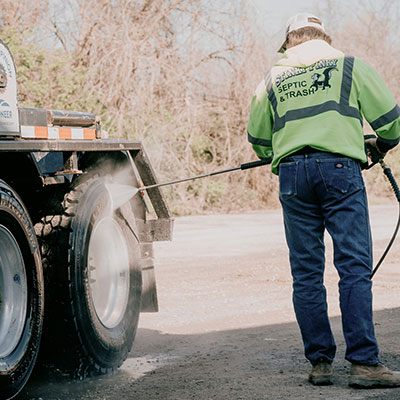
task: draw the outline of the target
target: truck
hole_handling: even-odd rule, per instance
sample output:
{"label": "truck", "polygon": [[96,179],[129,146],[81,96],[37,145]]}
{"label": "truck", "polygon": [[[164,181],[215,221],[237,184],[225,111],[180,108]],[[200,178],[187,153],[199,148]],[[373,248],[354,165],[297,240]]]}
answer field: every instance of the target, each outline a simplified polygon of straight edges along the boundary
{"label": "truck", "polygon": [[16,68],[11,52],[4,42],[0,41],[0,400],[11,399],[21,391],[29,379],[36,364],[49,365],[72,377],[80,378],[107,373],[121,366],[131,349],[135,337],[140,312],[157,312],[158,308],[154,263],[153,242],[172,240],[173,218],[161,190],[155,187],[135,196],[126,195],[126,188],[154,185],[158,180],[141,141],[104,138],[100,120],[94,114],[83,112],[20,107],[18,100]]}

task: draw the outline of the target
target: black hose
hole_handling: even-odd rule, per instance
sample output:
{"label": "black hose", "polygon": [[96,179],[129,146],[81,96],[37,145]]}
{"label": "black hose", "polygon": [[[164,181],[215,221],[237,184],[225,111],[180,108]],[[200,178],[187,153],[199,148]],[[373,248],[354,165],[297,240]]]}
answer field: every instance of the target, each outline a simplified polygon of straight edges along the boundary
{"label": "black hose", "polygon": [[390,169],[385,162],[384,162],[382,158],[379,162],[382,168],[384,173],[388,179],[391,185],[397,200],[399,204],[399,212],[397,224],[395,230],[389,243],[380,259],[373,270],[372,274],[371,274],[370,278],[371,280],[379,268],[390,249],[397,235],[400,225],[400,190],[394,177]]}
{"label": "black hose", "polygon": [[379,161],[379,162],[383,169],[384,174],[386,175],[391,185],[396,197],[398,202],[400,203],[400,190],[394,177],[392,173],[391,174],[391,170],[383,160],[383,159]]}

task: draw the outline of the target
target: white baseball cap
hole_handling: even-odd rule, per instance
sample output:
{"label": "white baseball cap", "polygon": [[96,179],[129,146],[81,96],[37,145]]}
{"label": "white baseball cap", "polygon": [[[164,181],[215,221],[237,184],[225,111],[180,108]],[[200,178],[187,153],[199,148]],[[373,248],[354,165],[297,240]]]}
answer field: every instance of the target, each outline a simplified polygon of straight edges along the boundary
{"label": "white baseball cap", "polygon": [[287,22],[286,27],[285,40],[280,48],[277,52],[283,53],[286,49],[287,39],[287,35],[291,32],[301,28],[308,27],[313,27],[318,29],[325,33],[326,33],[323,23],[320,18],[312,14],[308,13],[300,13],[291,17]]}

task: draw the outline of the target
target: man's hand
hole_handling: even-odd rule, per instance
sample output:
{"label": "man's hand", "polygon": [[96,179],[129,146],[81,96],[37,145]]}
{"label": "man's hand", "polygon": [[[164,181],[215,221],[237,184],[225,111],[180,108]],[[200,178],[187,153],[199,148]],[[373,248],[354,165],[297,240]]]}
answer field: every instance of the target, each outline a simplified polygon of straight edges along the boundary
{"label": "man's hand", "polygon": [[367,155],[370,159],[373,164],[375,164],[385,157],[386,153],[387,152],[382,152],[379,148],[377,144],[377,138],[370,138],[365,140],[365,144],[367,149]]}

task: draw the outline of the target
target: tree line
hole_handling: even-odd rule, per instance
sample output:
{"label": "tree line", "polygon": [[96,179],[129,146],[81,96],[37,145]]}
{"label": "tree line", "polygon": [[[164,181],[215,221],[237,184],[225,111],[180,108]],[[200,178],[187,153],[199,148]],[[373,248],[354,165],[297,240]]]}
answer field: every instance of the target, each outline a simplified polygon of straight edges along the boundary
{"label": "tree line", "polygon": [[[249,0],[226,2],[219,0],[66,0],[62,2],[55,0],[1,0],[0,5],[0,38],[10,47],[16,63],[20,106],[93,112],[100,116],[103,130],[111,137],[142,140],[160,181],[190,176],[238,165],[256,159],[247,141],[246,128],[251,97],[259,81],[277,58],[276,50],[261,24],[255,23],[256,11]],[[197,213],[228,212],[277,206],[277,179],[265,168],[196,181],[163,189],[173,212],[178,215]],[[331,15],[333,44],[369,62],[382,74],[395,96],[400,94],[398,66],[395,61],[400,48],[394,35],[395,26],[386,18],[399,10],[387,0],[379,12],[372,11],[360,2],[356,21],[340,18],[340,11],[329,0],[320,12],[328,21]],[[384,183],[379,173],[370,173],[368,179],[372,183]]]}

